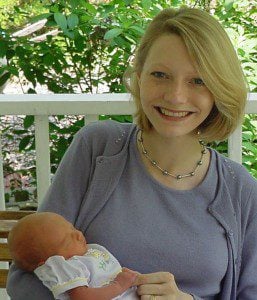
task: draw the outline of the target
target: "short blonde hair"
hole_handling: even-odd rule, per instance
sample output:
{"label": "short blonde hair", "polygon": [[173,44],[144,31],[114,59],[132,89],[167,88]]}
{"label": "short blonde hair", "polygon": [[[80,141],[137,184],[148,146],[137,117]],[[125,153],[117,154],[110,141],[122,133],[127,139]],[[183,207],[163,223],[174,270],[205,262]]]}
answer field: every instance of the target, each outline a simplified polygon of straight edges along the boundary
{"label": "short blonde hair", "polygon": [[152,126],[142,108],[137,75],[141,73],[150,48],[157,38],[164,34],[177,34],[182,38],[197,71],[214,98],[215,104],[210,114],[207,118],[200,126],[201,137],[207,142],[226,139],[236,128],[243,118],[245,105],[247,98],[248,86],[235,50],[227,34],[217,20],[206,12],[195,8],[182,7],[179,9],[165,9],[158,14],[151,22],[142,38],[134,59],[133,66],[126,71],[124,75],[125,84],[129,92],[131,93],[136,104],[136,118],[138,126],[145,130],[149,130]]}

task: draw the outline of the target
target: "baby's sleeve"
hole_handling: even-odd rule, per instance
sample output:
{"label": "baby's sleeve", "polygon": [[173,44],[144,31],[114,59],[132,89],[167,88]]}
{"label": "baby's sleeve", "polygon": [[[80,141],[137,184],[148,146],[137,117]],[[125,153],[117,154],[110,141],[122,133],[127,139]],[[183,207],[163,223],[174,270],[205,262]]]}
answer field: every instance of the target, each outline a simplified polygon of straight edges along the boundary
{"label": "baby's sleeve", "polygon": [[66,292],[71,289],[81,286],[88,286],[90,278],[90,273],[87,267],[76,257],[66,260],[61,256],[53,256],[48,258],[44,265],[41,266],[34,270],[34,272],[36,275],[48,289],[52,292],[55,299],[59,299],[64,300],[69,299],[68,295]]}

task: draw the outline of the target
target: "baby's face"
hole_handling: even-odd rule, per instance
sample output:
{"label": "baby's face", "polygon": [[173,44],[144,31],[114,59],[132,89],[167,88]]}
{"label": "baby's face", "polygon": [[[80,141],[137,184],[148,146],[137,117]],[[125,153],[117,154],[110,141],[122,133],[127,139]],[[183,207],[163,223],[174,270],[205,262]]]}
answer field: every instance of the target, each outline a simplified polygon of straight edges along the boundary
{"label": "baby's face", "polygon": [[55,216],[51,223],[52,223],[52,227],[48,229],[50,234],[45,235],[45,243],[50,246],[51,241],[57,250],[55,255],[61,255],[67,259],[75,255],[84,255],[88,248],[85,237],[82,232],[78,230],[70,223],[60,216]]}

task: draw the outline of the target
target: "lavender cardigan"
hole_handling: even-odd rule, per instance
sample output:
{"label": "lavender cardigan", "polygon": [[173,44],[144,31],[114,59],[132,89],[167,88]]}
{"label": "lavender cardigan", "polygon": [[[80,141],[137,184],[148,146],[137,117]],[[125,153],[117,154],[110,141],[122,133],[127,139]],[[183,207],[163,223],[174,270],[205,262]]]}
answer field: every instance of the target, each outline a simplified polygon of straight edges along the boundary
{"label": "lavender cardigan", "polygon": [[[131,134],[137,127],[132,124],[122,124],[111,121],[93,123],[83,128],[75,137],[72,144],[63,159],[43,203],[39,209],[41,211],[53,211],[62,215],[80,229],[85,232],[89,224],[104,205],[117,184],[124,168],[128,152],[128,145]],[[225,230],[228,244],[228,268],[224,280],[220,300],[257,300],[257,181],[240,165],[215,152],[217,159],[218,176],[219,180],[218,197],[209,205],[209,213],[213,215]],[[8,293],[13,300],[41,300],[54,299],[51,294],[33,274],[23,272],[12,265],[9,274],[7,288]],[[194,294],[194,300],[202,300],[198,296]]]}

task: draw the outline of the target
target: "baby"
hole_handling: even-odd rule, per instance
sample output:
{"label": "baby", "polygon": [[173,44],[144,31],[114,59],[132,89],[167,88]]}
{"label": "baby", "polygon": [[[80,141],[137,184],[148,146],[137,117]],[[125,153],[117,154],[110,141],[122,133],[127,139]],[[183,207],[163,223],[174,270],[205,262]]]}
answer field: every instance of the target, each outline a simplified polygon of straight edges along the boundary
{"label": "baby", "polygon": [[14,226],[9,235],[8,242],[11,255],[16,265],[25,271],[34,272],[44,285],[48,287],[52,292],[55,299],[68,299],[77,300],[84,299],[93,300],[97,299],[100,300],[121,299],[132,300],[139,299],[133,286],[137,273],[125,268],[122,269],[116,258],[102,246],[95,244],[87,244],[84,235],[60,215],[48,212],[31,214],[23,218]]}

